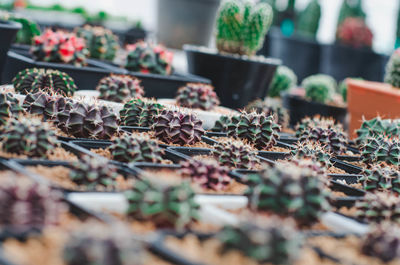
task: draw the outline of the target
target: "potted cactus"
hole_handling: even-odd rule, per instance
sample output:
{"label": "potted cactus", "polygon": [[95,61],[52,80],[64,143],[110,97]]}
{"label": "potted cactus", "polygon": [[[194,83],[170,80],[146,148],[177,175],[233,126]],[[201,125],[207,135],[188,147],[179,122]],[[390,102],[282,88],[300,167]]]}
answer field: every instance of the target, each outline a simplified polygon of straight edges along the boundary
{"label": "potted cactus", "polygon": [[347,111],[341,95],[336,91],[338,90],[336,81],[330,76],[322,74],[316,74],[308,77],[302,81],[301,88],[293,89],[288,93],[285,94],[283,99],[285,107],[289,109],[290,117],[290,124],[293,126],[306,116],[313,116],[318,114],[327,117],[332,117],[340,123],[344,124]]}
{"label": "potted cactus", "polygon": [[352,137],[356,137],[355,130],[359,128],[362,122],[363,117],[368,120],[374,118],[379,114],[386,118],[391,118],[393,119],[400,118],[400,112],[398,106],[400,99],[400,84],[399,80],[400,73],[399,69],[400,61],[400,49],[397,49],[392,55],[386,67],[386,71],[384,79],[385,83],[372,82],[363,80],[350,79],[347,81],[348,87],[348,107],[350,115],[350,124],[349,131]]}
{"label": "potted cactus", "polygon": [[[8,21],[0,20],[0,34],[2,37],[0,48],[0,76],[6,67],[5,66],[6,59],[7,57],[7,53],[17,33],[21,28],[21,25],[17,23],[12,21]],[[4,80],[0,77],[0,84],[3,84]]]}
{"label": "potted cactus", "polygon": [[221,105],[232,108],[238,108],[243,107],[252,100],[265,97],[277,66],[280,64],[279,60],[271,59],[254,55],[261,48],[265,35],[269,28],[272,22],[273,14],[271,7],[265,3],[252,4],[235,0],[231,0],[221,4],[217,20],[217,28],[216,45],[219,52],[206,48],[188,45],[184,46],[188,61],[189,72],[198,75],[203,76],[211,80],[221,101]]}
{"label": "potted cactus", "polygon": [[[338,26],[336,34],[336,44],[324,45],[322,50],[321,61],[321,72],[331,75],[338,80],[342,80],[347,77],[351,76],[364,78],[373,81],[381,81],[383,76],[383,63],[386,57],[376,53],[372,49],[373,35],[363,18],[348,17]],[[364,66],[368,64],[368,68]]]}

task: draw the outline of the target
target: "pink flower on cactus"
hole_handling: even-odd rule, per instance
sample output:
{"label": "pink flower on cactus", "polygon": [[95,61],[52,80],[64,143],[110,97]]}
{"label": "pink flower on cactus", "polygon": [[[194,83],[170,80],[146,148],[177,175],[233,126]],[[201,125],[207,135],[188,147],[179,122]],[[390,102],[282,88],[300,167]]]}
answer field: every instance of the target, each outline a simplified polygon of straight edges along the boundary
{"label": "pink flower on cactus", "polygon": [[72,41],[68,41],[63,43],[62,43],[59,48],[60,58],[61,56],[62,61],[66,62],[66,63],[70,62],[73,58],[74,57],[75,49]]}
{"label": "pink flower on cactus", "polygon": [[338,27],[337,34],[337,38],[342,44],[349,45],[355,48],[372,47],[373,35],[371,31],[362,18],[354,18],[350,17],[345,19],[342,24]]}

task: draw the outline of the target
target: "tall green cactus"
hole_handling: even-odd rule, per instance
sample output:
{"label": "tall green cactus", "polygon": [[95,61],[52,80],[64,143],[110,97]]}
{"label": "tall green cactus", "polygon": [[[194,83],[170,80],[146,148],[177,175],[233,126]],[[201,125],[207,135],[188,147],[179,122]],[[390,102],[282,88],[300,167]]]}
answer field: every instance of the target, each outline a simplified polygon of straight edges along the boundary
{"label": "tall green cactus", "polygon": [[318,1],[319,0],[312,0],[302,12],[300,12],[297,24],[297,31],[301,34],[306,36],[309,37],[315,38],[319,27],[319,23],[321,15],[321,7]]}
{"label": "tall green cactus", "polygon": [[351,17],[356,17],[360,18],[365,19],[366,15],[362,7],[362,0],[343,0],[340,11],[337,26],[339,26],[346,18]]}
{"label": "tall green cactus", "polygon": [[250,56],[255,54],[260,49],[263,44],[265,36],[272,22],[273,14],[272,8],[267,3],[259,3],[255,5],[248,1],[244,2],[237,0],[229,0],[221,5],[217,21],[217,47],[219,51],[224,52]]}

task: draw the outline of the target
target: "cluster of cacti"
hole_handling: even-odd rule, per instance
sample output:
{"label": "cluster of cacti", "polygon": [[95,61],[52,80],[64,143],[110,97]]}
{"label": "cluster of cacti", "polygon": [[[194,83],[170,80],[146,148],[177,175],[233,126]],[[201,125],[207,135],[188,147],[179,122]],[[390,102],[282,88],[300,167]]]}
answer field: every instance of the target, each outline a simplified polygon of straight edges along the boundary
{"label": "cluster of cacti", "polygon": [[317,115],[313,117],[312,118],[308,117],[302,119],[295,127],[296,133],[296,137],[299,138],[303,133],[304,132],[316,127],[325,128],[331,128],[336,130],[342,132],[344,131],[342,126],[340,124],[336,124],[335,120],[331,118],[325,118],[318,115]]}
{"label": "cluster of cacti", "polygon": [[381,137],[377,137],[375,138],[368,138],[365,143],[361,148],[361,157],[363,162],[369,163],[373,163],[384,162],[390,165],[394,165],[396,166],[400,165],[400,140],[397,138],[390,139]]}
{"label": "cluster of cacti", "polygon": [[[275,121],[280,125],[286,129],[289,125],[289,116],[288,112],[284,107],[277,103],[272,101],[264,101],[260,99],[251,102],[245,107],[245,111],[248,112],[255,112],[259,114],[263,114],[267,116],[274,116]],[[221,122],[220,120],[219,123]]]}
{"label": "cluster of cacti", "polygon": [[251,146],[244,144],[241,142],[235,141],[231,142],[227,141],[220,141],[218,144],[214,145],[213,155],[218,161],[221,165],[231,168],[253,169],[257,165],[259,161],[257,157],[257,152],[253,150]]}
{"label": "cluster of cacti", "polygon": [[363,237],[362,242],[361,252],[365,255],[375,257],[379,259],[385,263],[388,263],[393,260],[400,258],[400,229],[397,227],[389,223],[384,223],[374,227]]}
{"label": "cluster of cacti", "polygon": [[195,193],[191,188],[189,183],[183,182],[178,185],[169,185],[165,186],[161,184],[157,184],[148,180],[137,180],[133,188],[125,193],[129,206],[127,214],[135,219],[142,220],[149,220],[159,227],[174,227],[178,229],[185,228],[193,222],[199,219],[199,210],[200,206],[195,202]]}
{"label": "cluster of cacti", "polygon": [[385,73],[384,82],[389,84],[396,88],[400,88],[400,48],[395,50],[391,56],[389,61],[386,66]]}
{"label": "cluster of cacti", "polygon": [[315,102],[322,103],[326,103],[332,100],[335,93],[337,84],[335,80],[331,76],[323,74],[313,75],[308,77],[303,80],[301,84],[305,91],[305,97],[310,100]]}
{"label": "cluster of cacti", "polygon": [[86,104],[72,99],[48,95],[42,92],[38,92],[34,94],[28,94],[25,99],[23,106],[30,113],[39,115],[43,115],[44,118],[52,121],[63,131],[71,136],[85,138],[109,139],[117,132],[119,119],[110,107],[104,106]]}
{"label": "cluster of cacti", "polygon": [[355,205],[356,209],[355,217],[359,220],[364,222],[373,223],[380,223],[386,221],[390,221],[396,223],[400,223],[400,200],[399,198],[388,193],[380,192],[374,193],[376,194],[369,193],[365,196],[362,201],[357,201]]}
{"label": "cluster of cacti", "polygon": [[363,120],[363,121],[360,127],[356,132],[357,136],[356,143],[360,146],[366,143],[369,138],[373,137],[382,136],[386,136],[390,138],[393,137],[400,137],[400,122],[391,120],[382,120],[380,116],[378,116],[370,120]]}
{"label": "cluster of cacti", "polygon": [[140,42],[126,46],[128,54],[126,60],[125,68],[129,70],[129,71],[147,73],[164,75],[168,75],[172,73],[172,67],[173,53],[166,50],[163,46],[159,45],[154,45],[141,41]]}
{"label": "cluster of cacti", "polygon": [[355,48],[372,48],[373,35],[370,29],[366,24],[364,20],[360,18],[348,17],[338,26],[336,34],[336,39],[342,44],[351,46]]}
{"label": "cluster of cacti", "polygon": [[44,185],[39,184],[27,179],[13,173],[4,173],[2,176],[2,183],[0,187],[0,225],[3,227],[9,226],[18,227],[41,228],[47,225],[56,225],[60,220],[60,216],[66,209],[65,205],[61,202],[62,196],[57,192]]}
{"label": "cluster of cacti", "polygon": [[188,160],[181,163],[181,174],[185,177],[191,178],[193,181],[204,188],[218,191],[225,190],[228,186],[231,183],[232,179],[229,175],[229,170],[227,167],[219,166],[217,162],[213,161],[201,161],[192,159],[194,160]]}
{"label": "cluster of cacti", "polygon": [[116,167],[110,164],[107,159],[103,158],[96,157],[82,156],[79,162],[74,162],[70,170],[69,176],[72,181],[78,185],[83,186],[88,190],[94,190],[99,186],[108,188],[112,188],[116,185],[117,171]]}
{"label": "cluster of cacti", "polygon": [[67,33],[62,31],[57,31],[53,32],[51,29],[47,29],[46,31],[39,36],[34,37],[31,52],[35,60],[50,62],[56,62],[72,64],[76,66],[81,66],[86,65],[86,60],[89,53],[86,47],[84,39],[78,38],[75,34],[71,33]]}
{"label": "cluster of cacti", "polygon": [[319,127],[316,127],[311,129],[303,131],[299,138],[300,142],[306,141],[319,143],[328,151],[334,154],[340,154],[345,152],[346,150],[347,139],[345,135],[340,131],[332,128],[328,129]]}
{"label": "cluster of cacti", "polygon": [[80,265],[84,264],[91,265],[139,265],[144,264],[145,254],[144,246],[130,235],[129,229],[121,226],[111,228],[111,229],[99,224],[93,222],[82,226],[81,228],[74,231],[69,235],[68,240],[65,244],[62,252],[65,265]]}
{"label": "cluster of cacti", "polygon": [[155,118],[161,113],[164,108],[165,107],[156,102],[144,100],[145,99],[132,99],[124,104],[123,108],[120,113],[121,124],[125,126],[148,127],[153,124]]}
{"label": "cluster of cacti", "polygon": [[246,256],[260,263],[277,264],[292,264],[297,258],[301,249],[303,238],[297,230],[292,222],[288,220],[282,220],[273,217],[262,221],[241,222],[237,227],[233,226],[226,226],[215,236],[222,242],[222,254],[232,250],[239,251]]}
{"label": "cluster of cacti", "polygon": [[8,119],[1,129],[2,132],[0,137],[1,141],[1,148],[6,152],[21,155],[26,155],[30,157],[36,157],[45,158],[50,150],[56,147],[56,137],[54,132],[47,123],[44,123],[39,119],[32,117],[26,117],[20,116],[20,117]]}
{"label": "cluster of cacti", "polygon": [[51,93],[59,94],[63,96],[72,96],[77,88],[73,79],[67,74],[58,70],[38,68],[29,68],[21,71],[14,77],[12,81],[15,91],[23,94],[34,93],[41,91]]}
{"label": "cluster of cacti", "polygon": [[132,98],[140,98],[144,95],[144,91],[142,86],[140,86],[140,80],[132,76],[126,75],[118,75],[112,74],[109,76],[105,77],[100,80],[96,88],[100,93],[99,99],[108,100],[118,102],[123,102],[131,99]]}
{"label": "cluster of cacti", "polygon": [[296,86],[297,84],[297,77],[295,73],[289,67],[282,65],[277,68],[273,78],[269,87],[268,94],[271,97],[280,97],[281,93],[290,89]]}
{"label": "cluster of cacti", "polygon": [[8,93],[2,92],[4,93],[0,93],[0,126],[6,124],[7,120],[12,117],[16,116],[23,111],[23,110],[19,104],[19,103],[18,99],[14,97],[12,93]]}
{"label": "cluster of cacti", "polygon": [[300,225],[305,226],[310,225],[317,221],[322,214],[329,209],[328,195],[326,191],[326,186],[322,176],[315,171],[308,168],[303,168],[290,163],[279,163],[272,167],[268,166],[259,173],[255,174],[249,176],[248,181],[249,189],[245,192],[249,199],[249,205],[252,210],[270,211],[285,216],[292,216]]}
{"label": "cluster of cacti", "polygon": [[300,12],[297,22],[296,28],[298,32],[299,33],[308,37],[316,38],[317,31],[318,31],[321,14],[321,7],[318,1],[319,0],[312,0],[306,7],[303,11]]}
{"label": "cluster of cacti", "polygon": [[155,117],[154,123],[152,127],[155,133],[156,138],[168,144],[191,145],[201,141],[201,139],[205,132],[202,126],[202,121],[195,116],[194,114],[181,112],[176,110],[166,110],[168,109],[162,111],[159,115]]}
{"label": "cluster of cacti", "polygon": [[251,2],[244,2],[237,0],[230,0],[223,3],[220,8],[217,19],[217,32],[216,41],[217,47],[220,52],[224,52],[250,56],[255,54],[263,45],[265,36],[272,22],[273,16],[273,12],[271,7],[265,3],[252,4]]}
{"label": "cluster of cacti", "polygon": [[301,159],[311,160],[314,162],[319,163],[324,167],[328,168],[332,166],[333,164],[330,159],[331,159],[331,154],[328,152],[326,150],[322,145],[318,143],[308,142],[299,142],[295,147],[295,149],[291,150],[291,156],[290,160],[294,160]]}
{"label": "cluster of cacti", "polygon": [[363,188],[368,191],[390,191],[395,193],[400,194],[400,172],[389,167],[386,167],[383,165],[379,166],[374,166],[370,169],[364,170],[363,175],[364,175],[359,181],[363,184]]}
{"label": "cluster of cacti", "polygon": [[218,97],[214,90],[214,87],[210,85],[201,83],[188,83],[177,91],[176,100],[177,105],[184,107],[191,108],[198,108],[204,110],[211,110],[220,104],[219,98]]}
{"label": "cluster of cacti", "polygon": [[128,134],[124,134],[118,137],[117,137],[112,140],[112,145],[107,148],[110,152],[112,159],[121,162],[140,162],[161,163],[163,159],[162,157],[164,153],[163,149],[159,146],[157,142],[144,135],[139,136],[135,136]]}
{"label": "cluster of cacti", "polygon": [[243,112],[238,116],[233,116],[228,126],[228,135],[239,138],[245,140],[250,144],[259,149],[265,149],[274,146],[279,138],[279,133],[282,127],[276,123],[274,116],[267,116],[264,114],[258,114],[255,112],[249,113]]}
{"label": "cluster of cacti", "polygon": [[85,25],[76,29],[75,30],[77,36],[84,39],[86,43],[86,47],[87,47],[90,53],[90,57],[98,59],[111,61],[114,59],[119,48],[119,42],[118,37],[109,30],[99,26]]}

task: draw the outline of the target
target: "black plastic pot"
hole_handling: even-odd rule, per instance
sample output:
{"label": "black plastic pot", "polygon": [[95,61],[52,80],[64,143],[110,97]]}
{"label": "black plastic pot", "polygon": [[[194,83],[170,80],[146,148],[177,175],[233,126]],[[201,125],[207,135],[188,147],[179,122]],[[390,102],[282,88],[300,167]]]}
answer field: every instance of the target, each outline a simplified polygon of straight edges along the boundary
{"label": "black plastic pot", "polygon": [[0,45],[0,85],[5,83],[3,82],[6,81],[1,78],[1,75],[6,68],[5,64],[6,66],[7,53],[9,49],[11,44],[15,38],[16,35],[18,31],[22,27],[21,24],[14,22],[10,21],[6,21],[0,20],[0,34],[1,38]]}
{"label": "black plastic pot", "polygon": [[321,72],[332,76],[337,80],[342,80],[348,77],[360,77],[372,81],[377,81],[381,82],[383,80],[384,70],[383,63],[385,59],[385,56],[376,53],[369,49],[357,49],[339,44],[332,44],[330,45],[323,45],[321,59]]}
{"label": "black plastic pot", "polygon": [[333,162],[334,166],[345,171],[346,173],[350,174],[354,174],[358,175],[362,173],[363,171],[363,169],[357,166],[350,164],[347,163],[339,160],[335,158],[333,158],[332,157],[331,162]]}
{"label": "black plastic pot", "polygon": [[262,51],[263,55],[281,59],[283,64],[292,69],[298,77],[299,82],[309,75],[320,73],[320,65],[321,45],[312,39],[301,36],[295,35],[288,37],[282,35],[279,28],[271,28],[268,34],[268,43]]}
{"label": "black plastic pot", "polygon": [[252,60],[241,57],[210,52],[201,50],[201,48],[195,46],[185,45],[184,49],[186,53],[188,62],[188,68],[190,73],[210,79],[215,88],[215,90],[221,101],[221,105],[231,108],[241,108],[245,106],[251,101],[258,98],[264,98],[267,94],[269,86],[278,65],[280,65],[280,61],[276,59]]}
{"label": "black plastic pot", "polygon": [[158,0],[158,29],[157,36],[159,42],[164,44],[168,47],[179,49],[181,49],[183,44],[189,43],[190,44],[207,46],[212,35],[213,27],[217,10],[221,1],[222,0]]}
{"label": "black plastic pot", "polygon": [[[138,78],[141,80],[141,84],[144,88],[145,92],[145,96],[149,98],[171,98],[175,97],[177,89],[183,86],[188,83],[192,82],[197,83],[211,83],[210,80],[202,77],[186,73],[174,72],[170,75],[148,74],[143,73],[139,72],[131,72],[112,64],[96,60],[93,60],[90,62],[99,67],[113,71],[121,71],[125,74],[129,74]],[[84,89],[95,89],[95,87],[91,88],[90,87]]]}
{"label": "black plastic pot", "polygon": [[283,97],[283,106],[289,110],[290,118],[290,125],[294,126],[304,118],[308,116],[309,118],[318,114],[324,117],[333,117],[337,121],[345,125],[345,121],[347,112],[346,108],[332,106],[306,100],[303,98],[295,95],[285,94]]}
{"label": "black plastic pot", "polygon": [[55,63],[35,61],[28,52],[24,51],[14,52],[10,51],[7,58],[6,71],[3,72],[3,80],[7,83],[11,83],[11,81],[18,72],[27,68],[32,68],[34,67],[39,68],[54,69],[62,71],[67,73],[74,79],[78,89],[82,89],[86,90],[95,89],[100,79],[113,73],[122,74],[125,72],[117,68],[113,69],[106,69],[95,66],[91,60],[88,60],[89,66],[82,67],[78,67],[68,64]]}

